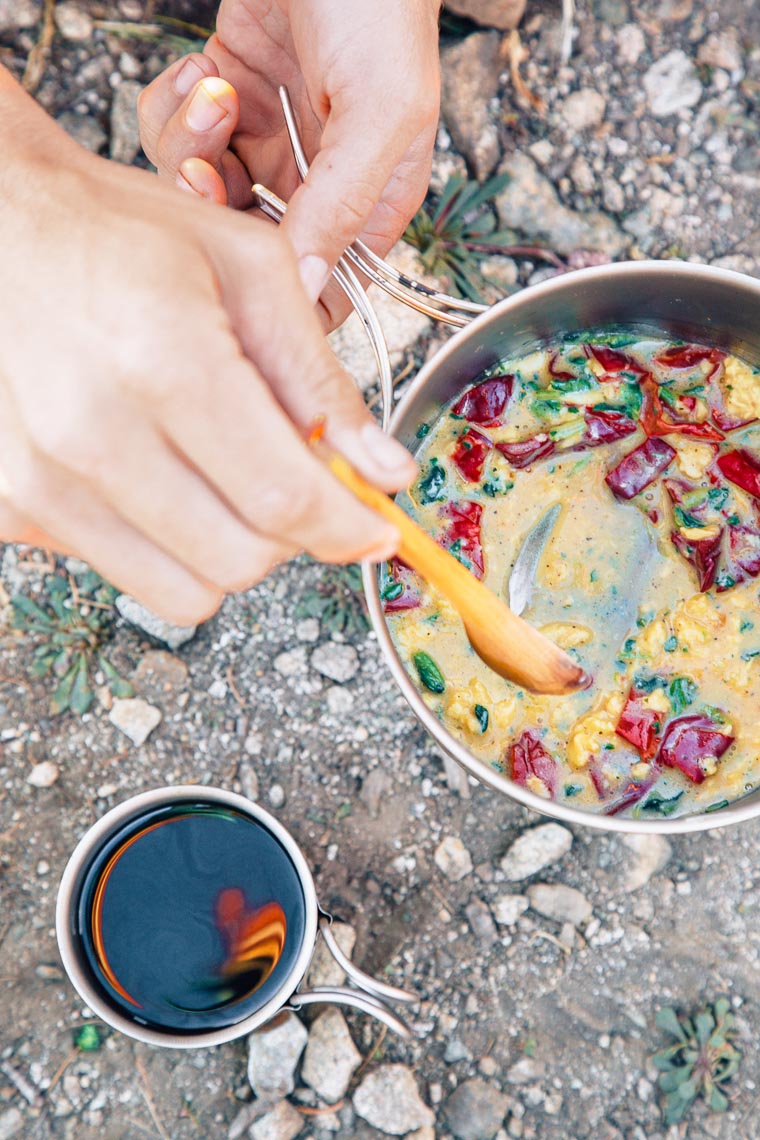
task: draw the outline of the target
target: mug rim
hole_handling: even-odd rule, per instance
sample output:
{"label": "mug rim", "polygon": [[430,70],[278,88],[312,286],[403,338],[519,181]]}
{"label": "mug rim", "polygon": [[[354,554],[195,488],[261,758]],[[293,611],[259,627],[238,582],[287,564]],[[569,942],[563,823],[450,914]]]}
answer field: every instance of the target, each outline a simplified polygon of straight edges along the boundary
{"label": "mug rim", "polygon": [[[394,643],[385,616],[380,595],[380,567],[365,561],[362,565],[364,591],[373,628],[384,659],[396,684],[417,718],[432,738],[456,763],[480,782],[544,817],[565,823],[613,833],[683,834],[716,829],[747,821],[760,815],[760,789],[743,806],[741,799],[714,814],[703,811],[664,819],[636,819],[590,812],[559,802],[549,801],[513,781],[505,772],[496,770],[473,753],[444,726],[428,707],[403,663]],[[528,287],[499,301],[452,334],[433,356],[425,362],[398,401],[391,417],[388,432],[397,437],[410,406],[428,383],[466,341],[499,320],[502,314],[510,314],[551,300],[555,295],[570,294],[584,281],[607,281],[617,287],[629,277],[672,277],[677,281],[694,283],[701,278],[752,294],[760,309],[760,280],[738,271],[696,263],[650,259],[624,261],[575,270]]]}
{"label": "mug rim", "polygon": [[[193,784],[162,787],[138,793],[116,805],[93,823],[79,841],[69,858],[58,888],[55,925],[59,951],[66,974],[80,997],[97,1016],[112,1028],[143,1043],[172,1048],[204,1048],[228,1042],[244,1036],[263,1025],[286,1005],[305,975],[313,955],[317,938],[319,907],[311,870],[294,838],[278,820],[256,803],[237,793],[214,787]],[[180,803],[189,800],[204,800],[234,808],[260,823],[278,840],[293,864],[304,895],[304,927],[300,948],[293,964],[276,991],[265,1004],[238,1022],[214,1030],[186,1033],[143,1026],[120,1013],[100,995],[80,965],[70,919],[83,872],[92,854],[122,825],[159,806]]]}

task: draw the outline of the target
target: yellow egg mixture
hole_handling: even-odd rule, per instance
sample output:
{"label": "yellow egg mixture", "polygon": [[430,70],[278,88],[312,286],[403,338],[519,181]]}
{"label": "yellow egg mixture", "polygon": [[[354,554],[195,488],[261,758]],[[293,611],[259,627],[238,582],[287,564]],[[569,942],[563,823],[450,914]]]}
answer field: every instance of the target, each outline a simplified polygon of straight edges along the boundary
{"label": "yellow egg mixture", "polygon": [[471,752],[538,794],[591,811],[649,818],[718,809],[755,787],[760,777],[760,425],[760,373],[734,357],[699,346],[590,334],[493,369],[430,425],[420,425],[419,480],[398,502],[495,592],[507,599],[510,570],[529,532],[554,503],[562,506],[539,563],[533,594],[523,616],[579,659],[595,678],[591,689],[562,698],[531,694],[498,677],[472,652],[457,614],[447,602],[398,561],[388,565],[380,586],[394,643],[429,707]]}

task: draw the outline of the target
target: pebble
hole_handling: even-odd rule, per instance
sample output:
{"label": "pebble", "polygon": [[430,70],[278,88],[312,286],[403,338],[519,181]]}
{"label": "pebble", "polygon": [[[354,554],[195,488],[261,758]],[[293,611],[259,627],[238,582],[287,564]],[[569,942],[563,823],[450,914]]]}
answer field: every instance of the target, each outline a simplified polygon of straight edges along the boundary
{"label": "pebble", "polygon": [[506,1078],[507,1082],[514,1085],[528,1084],[542,1078],[545,1073],[545,1063],[526,1056],[521,1058],[507,1070]]}
{"label": "pebble", "polygon": [[553,185],[539,170],[533,159],[523,153],[515,153],[507,158],[498,169],[509,176],[511,181],[495,200],[502,225],[506,228],[516,229],[529,238],[544,242],[558,253],[567,254],[577,250],[601,251],[611,256],[618,254],[626,247],[627,240],[614,221],[598,211],[579,213],[571,210],[561,202]]}
{"label": "pebble", "polygon": [[350,690],[344,689],[337,685],[333,685],[327,690],[326,697],[326,701],[329,712],[336,717],[344,716],[351,711],[355,703],[353,694]]}
{"label": "pebble", "polygon": [[35,975],[46,981],[62,981],[65,976],[63,972],[58,966],[44,963],[42,963],[35,967]]}
{"label": "pebble", "polygon": [[353,1104],[355,1111],[372,1126],[392,1135],[405,1135],[410,1131],[434,1124],[434,1113],[421,1099],[413,1074],[406,1066],[399,1064],[386,1064],[379,1067],[365,1077],[354,1093]]}
{"label": "pebble", "polygon": [[454,1064],[463,1060],[468,1061],[472,1060],[472,1053],[462,1041],[458,1038],[451,1038],[447,1044],[444,1053],[444,1061],[448,1064]]}
{"label": "pebble", "polygon": [[719,32],[711,34],[700,46],[697,55],[697,59],[700,64],[723,69],[729,72],[738,71],[742,66],[742,58],[741,49],[735,28],[728,27]]}
{"label": "pebble", "polygon": [[0,1140],[8,1140],[17,1135],[23,1126],[24,1122],[23,1116],[19,1109],[15,1107],[11,1107],[0,1114]]}
{"label": "pebble", "polygon": [[243,795],[254,802],[258,800],[260,792],[258,776],[255,768],[249,762],[242,762],[238,770],[238,775]]}
{"label": "pebble", "polygon": [[566,828],[556,823],[547,823],[524,831],[510,847],[501,862],[501,868],[508,880],[517,881],[528,878],[562,858],[571,849],[573,841],[572,833]]}
{"label": "pebble", "polygon": [[495,1085],[480,1078],[473,1078],[461,1084],[449,1097],[444,1108],[447,1124],[458,1140],[492,1140],[503,1122],[509,1099]]}
{"label": "pebble", "polygon": [[267,797],[270,804],[273,808],[277,809],[283,806],[285,802],[286,796],[284,789],[279,783],[272,784],[268,791]]}
{"label": "pebble", "polygon": [[665,118],[683,109],[691,108],[698,103],[702,95],[702,87],[692,60],[682,50],[678,49],[670,52],[654,63],[643,75],[643,84],[652,113],[659,118]]}
{"label": "pebble", "polygon": [[507,926],[515,925],[520,917],[528,908],[530,904],[525,896],[518,894],[505,894],[498,897],[492,907],[492,911],[497,924]]}
{"label": "pebble", "polygon": [[150,636],[166,644],[170,649],[175,650],[193,638],[198,626],[177,626],[154,614],[135,599],[130,596],[123,594],[117,597],[115,604],[119,613],[126,621],[142,630]]}
{"label": "pebble", "polygon": [[561,110],[562,117],[566,125],[573,131],[581,132],[600,125],[604,118],[606,107],[606,100],[600,93],[590,88],[583,88],[567,96],[563,104]]}
{"label": "pebble", "polygon": [[[133,80],[125,80],[115,91],[111,112],[111,130],[110,157],[120,163],[131,164],[137,156],[141,148],[137,115],[137,100],[144,86]],[[169,643],[173,649],[176,645]]]}
{"label": "pebble", "polygon": [[481,899],[473,898],[465,909],[465,913],[470,926],[479,943],[485,948],[492,946],[498,939],[495,925],[489,908]]}
{"label": "pebble", "polygon": [[59,769],[57,765],[50,761],[43,761],[34,765],[26,778],[26,782],[37,788],[46,788],[51,786],[59,779]]}
{"label": "pebble", "polygon": [[501,64],[500,48],[501,38],[496,32],[475,32],[444,48],[441,54],[442,87],[441,96],[441,111],[453,141],[458,150],[469,159],[479,180],[486,180],[498,161],[500,153],[498,130],[489,113],[489,105],[498,93]]}
{"label": "pebble", "polygon": [[632,853],[633,859],[627,862],[624,884],[628,891],[636,891],[646,884],[654,874],[663,869],[671,857],[672,849],[670,842],[663,836],[655,834],[644,834],[634,833],[621,836],[622,844]]}
{"label": "pebble", "polygon": [[268,1112],[253,1123],[249,1130],[250,1140],[293,1140],[304,1127],[305,1119],[292,1104],[286,1100],[281,1100]]}
{"label": "pebble", "polygon": [[343,1015],[336,1009],[327,1009],[317,1017],[311,1026],[304,1056],[301,1074],[304,1081],[327,1103],[334,1104],[345,1095],[353,1074],[361,1063],[362,1057],[352,1039]]}
{"label": "pebble", "polygon": [[33,28],[38,21],[42,4],[36,0],[0,0],[0,33],[7,31],[14,32],[18,29]]}
{"label": "pebble", "polygon": [[110,722],[132,741],[135,746],[141,746],[152,732],[162,720],[162,714],[160,710],[141,698],[125,698],[114,700],[109,716]]}
{"label": "pebble", "polygon": [[311,656],[311,665],[322,675],[339,684],[347,683],[355,676],[359,668],[359,660],[357,652],[352,645],[336,643],[331,641],[318,645],[314,650]]}
{"label": "pebble", "polygon": [[518,25],[525,9],[526,0],[446,0],[446,8],[459,15],[465,16],[482,25],[494,27],[501,30],[510,30]]}
{"label": "pebble", "polygon": [[427,1125],[407,1135],[406,1140],[436,1140],[435,1131],[433,1125]]}
{"label": "pebble", "polygon": [[55,4],[54,12],[55,22],[58,30],[64,39],[73,42],[84,42],[91,38],[93,30],[93,24],[91,16],[76,4],[68,0]]}
{"label": "pebble", "polygon": [[296,637],[300,641],[310,643],[318,641],[320,633],[320,625],[318,619],[312,617],[302,619],[296,623],[295,628]]}
{"label": "pebble", "polygon": [[93,153],[98,154],[103,148],[107,140],[107,134],[97,119],[90,115],[85,115],[70,111],[65,111],[57,117],[56,121],[67,133],[77,143]]}
{"label": "pebble", "polygon": [[592,905],[579,890],[562,884],[551,884],[539,883],[529,887],[527,892],[532,909],[543,916],[561,923],[569,923],[576,926],[588,920],[592,914]]}
{"label": "pebble", "polygon": [[251,1034],[248,1039],[248,1080],[257,1096],[270,1099],[274,1096],[286,1096],[293,1092],[295,1071],[308,1039],[308,1031],[294,1014],[287,1014],[273,1026],[260,1029]]}
{"label": "pebble", "polygon": [[454,836],[446,836],[436,848],[434,855],[434,860],[439,869],[451,882],[458,882],[472,872],[473,865],[470,853],[459,838]]}
{"label": "pebble", "polygon": [[[305,989],[311,990],[316,986],[342,986],[347,980],[343,969],[333,956],[324,940],[320,937],[317,942],[314,954],[304,983]],[[333,936],[346,957],[351,958],[356,940],[356,930],[348,923],[334,921],[330,929]]]}
{"label": "pebble", "polygon": [[393,785],[391,778],[383,769],[378,767],[369,772],[363,781],[359,793],[359,798],[366,805],[369,815],[373,818],[377,818],[382,802],[388,797]]}
{"label": "pebble", "polygon": [[181,687],[186,682],[188,675],[188,668],[182,660],[165,650],[148,650],[141,658],[131,676],[134,686],[142,692],[159,695],[169,690]]}
{"label": "pebble", "polygon": [[617,34],[617,40],[618,58],[622,64],[632,66],[636,64],[646,48],[646,41],[643,31],[637,24],[627,23],[620,28]]}
{"label": "pebble", "polygon": [[307,650],[303,645],[292,650],[285,651],[276,656],[273,663],[274,669],[281,675],[287,677],[302,676],[308,672],[307,659]]}

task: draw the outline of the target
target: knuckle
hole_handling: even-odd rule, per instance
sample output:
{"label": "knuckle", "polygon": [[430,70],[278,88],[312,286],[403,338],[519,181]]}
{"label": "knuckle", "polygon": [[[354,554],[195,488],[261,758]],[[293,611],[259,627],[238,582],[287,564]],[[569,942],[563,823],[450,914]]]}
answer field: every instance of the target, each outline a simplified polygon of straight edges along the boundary
{"label": "knuckle", "polygon": [[32,445],[40,457],[79,474],[90,474],[102,465],[110,443],[104,439],[103,434],[87,422],[87,416],[80,421],[66,416],[50,416],[36,422],[31,435]]}

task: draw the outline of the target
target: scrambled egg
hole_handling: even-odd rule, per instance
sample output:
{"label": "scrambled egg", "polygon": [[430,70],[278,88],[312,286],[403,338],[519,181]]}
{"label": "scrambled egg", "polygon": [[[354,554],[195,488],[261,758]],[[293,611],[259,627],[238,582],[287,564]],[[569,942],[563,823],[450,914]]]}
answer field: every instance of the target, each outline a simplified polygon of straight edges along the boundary
{"label": "scrambled egg", "polygon": [[606,744],[614,745],[618,740],[615,730],[625,703],[625,694],[618,692],[601,694],[590,711],[578,719],[571,729],[567,747],[568,762],[573,769],[580,769],[586,766],[591,756],[600,752]]}
{"label": "scrambled egg", "polygon": [[726,409],[732,415],[744,421],[760,417],[760,374],[733,356],[729,356],[724,364],[722,385]]}

